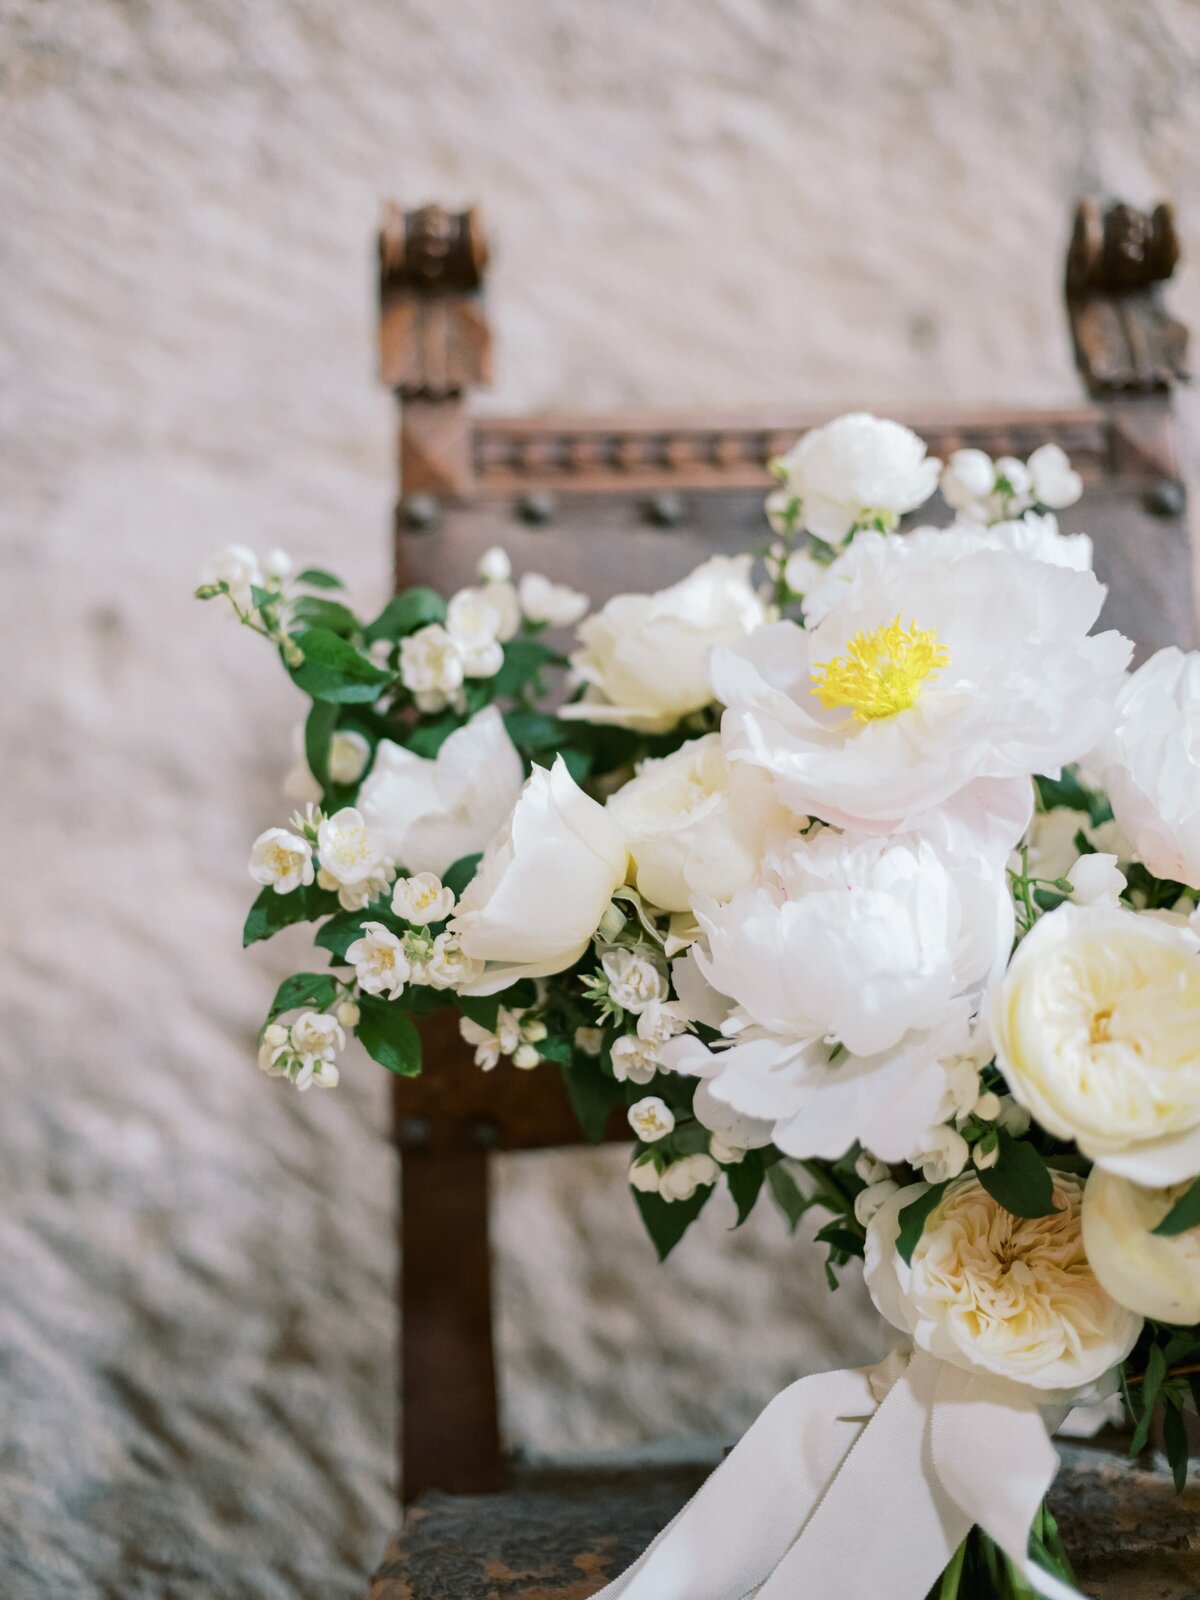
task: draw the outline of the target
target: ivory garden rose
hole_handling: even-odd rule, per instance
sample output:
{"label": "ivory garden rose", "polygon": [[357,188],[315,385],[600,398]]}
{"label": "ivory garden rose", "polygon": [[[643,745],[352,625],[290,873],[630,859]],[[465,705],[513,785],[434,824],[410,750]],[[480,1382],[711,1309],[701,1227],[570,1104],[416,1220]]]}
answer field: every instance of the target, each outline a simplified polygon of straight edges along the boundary
{"label": "ivory garden rose", "polygon": [[1083,1204],[1083,1235],[1089,1261],[1102,1284],[1114,1299],[1135,1312],[1169,1324],[1188,1325],[1200,1322],[1200,1226],[1169,1236],[1154,1232],[1190,1187],[1190,1183],[1150,1189],[1098,1167],[1088,1177]]}

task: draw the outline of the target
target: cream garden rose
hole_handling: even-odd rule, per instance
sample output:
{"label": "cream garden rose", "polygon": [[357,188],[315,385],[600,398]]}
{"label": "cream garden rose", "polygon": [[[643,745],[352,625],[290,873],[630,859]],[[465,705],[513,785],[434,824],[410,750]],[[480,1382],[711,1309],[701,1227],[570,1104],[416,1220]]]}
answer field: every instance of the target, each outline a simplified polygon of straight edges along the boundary
{"label": "cream garden rose", "polygon": [[751,582],[752,556],[715,556],[671,587],[650,595],[618,595],[580,625],[577,635],[581,648],[570,657],[574,671],[587,690],[584,699],[560,709],[562,718],[620,725],[648,732],[666,732],[686,716],[707,706],[714,700],[708,667],[712,649],[742,640],[763,622],[766,611]]}
{"label": "cream garden rose", "polygon": [[1200,1173],[1200,941],[1185,927],[1111,905],[1065,905],[1042,917],[1018,947],[992,1001],[990,1022],[998,1060],[1013,1094],[1050,1133],[1070,1140],[1101,1166],[1142,1183],[1163,1186]]}
{"label": "cream garden rose", "polygon": [[1054,1173],[1053,1214],[1034,1219],[1017,1218],[992,1198],[973,1174],[952,1181],[928,1217],[908,1265],[896,1250],[900,1211],[925,1191],[926,1185],[911,1185],[889,1196],[867,1226],[865,1280],[874,1303],[883,1316],[929,1354],[968,1371],[985,1371],[1043,1391],[1047,1400],[1067,1401],[1097,1384],[1134,1348],[1143,1319],[1116,1302],[1102,1285],[1088,1261],[1081,1226],[1082,1184],[1070,1174]]}
{"label": "cream garden rose", "polygon": [[458,935],[464,955],[489,965],[468,992],[483,994],[495,992],[522,978],[561,972],[581,958],[601,921],[614,891],[626,880],[629,851],[620,828],[606,810],[577,787],[560,757],[551,770],[535,768],[506,824],[488,848],[476,874],[463,893],[449,930]]}
{"label": "cream garden rose", "polygon": [[1200,1322],[1200,1227],[1170,1236],[1158,1236],[1154,1231],[1190,1185],[1185,1183],[1162,1189],[1149,1189],[1097,1167],[1088,1178],[1083,1201],[1083,1235],[1089,1261],[1099,1280],[1116,1301],[1141,1315],[1172,1324],[1189,1325]]}
{"label": "cream garden rose", "polygon": [[689,911],[698,895],[724,902],[755,881],[767,834],[773,830],[795,831],[796,821],[778,800],[769,777],[762,771],[726,762],[718,734],[687,742],[666,758],[644,761],[635,777],[608,800],[608,808],[628,837],[636,886],[645,899],[665,911]]}

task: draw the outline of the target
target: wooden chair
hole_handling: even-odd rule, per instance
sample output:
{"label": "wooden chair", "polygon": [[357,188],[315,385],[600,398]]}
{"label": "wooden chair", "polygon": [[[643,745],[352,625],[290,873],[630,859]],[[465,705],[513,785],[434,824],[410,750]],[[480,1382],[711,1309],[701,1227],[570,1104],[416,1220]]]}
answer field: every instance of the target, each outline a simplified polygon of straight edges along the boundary
{"label": "wooden chair", "polygon": [[[488,249],[478,215],[429,207],[406,213],[388,206],[380,236],[381,376],[400,402],[399,465],[403,493],[395,513],[396,585],[427,583],[446,591],[472,580],[480,554],[494,543],[507,547],[517,569],[536,568],[599,599],[626,588],[648,589],[676,579],[712,552],[761,545],[768,461],[818,418],[780,408],[751,415],[482,417],[470,412],[470,391],[489,380],[492,347],[482,299]],[[401,1154],[401,1455],[406,1522],[370,1587],[371,1600],[583,1600],[628,1563],[696,1486],[703,1471],[560,1473],[509,1480],[498,1431],[491,1314],[487,1176],[490,1153],[576,1144],[581,1138],[554,1071],[480,1073],[450,1023],[428,1028],[426,1075],[395,1082],[395,1134]],[[1170,276],[1178,254],[1170,210],[1081,204],[1067,255],[1066,300],[1076,359],[1090,398],[1066,410],[906,415],[940,457],[964,445],[1021,457],[1049,438],[1062,444],[1087,482],[1084,501],[1061,520],[1093,534],[1098,572],[1112,586],[1107,617],[1147,650],[1196,638],[1173,393],[1185,373],[1187,332],[1161,306],[1159,284]],[[1179,1509],[1158,1475],[1125,1467],[1098,1472],[1088,1449],[1071,1449],[1057,1497],[1076,1547],[1115,1556],[1095,1578],[1103,1595],[1137,1595],[1120,1575],[1165,1540]],[[1171,1587],[1156,1552],[1157,1597],[1200,1593],[1200,1560],[1181,1556],[1181,1586]]]}

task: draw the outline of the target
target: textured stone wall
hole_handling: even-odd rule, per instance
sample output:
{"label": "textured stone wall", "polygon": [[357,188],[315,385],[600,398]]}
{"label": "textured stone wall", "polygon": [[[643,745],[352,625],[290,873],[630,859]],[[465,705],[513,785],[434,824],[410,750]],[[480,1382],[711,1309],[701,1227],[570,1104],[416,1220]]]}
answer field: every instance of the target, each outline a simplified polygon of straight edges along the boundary
{"label": "textured stone wall", "polygon": [[[208,548],[236,538],[348,567],[364,600],[385,591],[392,409],[372,383],[371,237],[379,198],[482,200],[496,245],[491,304],[499,336],[497,406],[947,400],[1056,401],[1075,392],[1057,286],[1071,198],[1082,191],[1177,199],[1185,245],[1200,243],[1200,11],[1186,0],[1098,0],[1081,7],[918,0],[854,7],[827,0],[354,0],[9,0],[0,10],[0,488],[4,871],[0,1270],[0,1589],[8,1600],[37,1596],[353,1596],[386,1531],[392,1423],[391,1166],[379,1069],[354,1058],[337,1095],[299,1097],[254,1071],[252,1041],[266,995],[303,946],[240,954],[247,841],[274,819],[297,701],[257,643],[187,598]],[[611,1156],[546,1156],[504,1164],[498,1181],[506,1415],[512,1438],[536,1449],[612,1446],[664,1434],[730,1434],[785,1380],[803,1369],[869,1352],[874,1338],[855,1285],[827,1296],[817,1259],[765,1211],[735,1238],[716,1207],[666,1270],[656,1271]],[[1200,323],[1200,279],[1185,266],[1173,303]]]}

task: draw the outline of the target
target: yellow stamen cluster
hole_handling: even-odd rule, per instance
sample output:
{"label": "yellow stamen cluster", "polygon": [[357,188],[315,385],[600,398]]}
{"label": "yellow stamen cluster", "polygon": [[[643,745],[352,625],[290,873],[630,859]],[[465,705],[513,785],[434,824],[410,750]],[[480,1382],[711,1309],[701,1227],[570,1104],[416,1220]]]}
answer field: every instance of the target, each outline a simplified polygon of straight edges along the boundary
{"label": "yellow stamen cluster", "polygon": [[870,633],[858,632],[848,642],[845,656],[835,657],[812,671],[813,693],[827,710],[845,707],[851,710],[855,721],[862,723],[889,717],[914,705],[927,678],[949,665],[949,650],[940,643],[935,629],[919,629],[914,622],[905,629],[898,614],[893,622]]}

